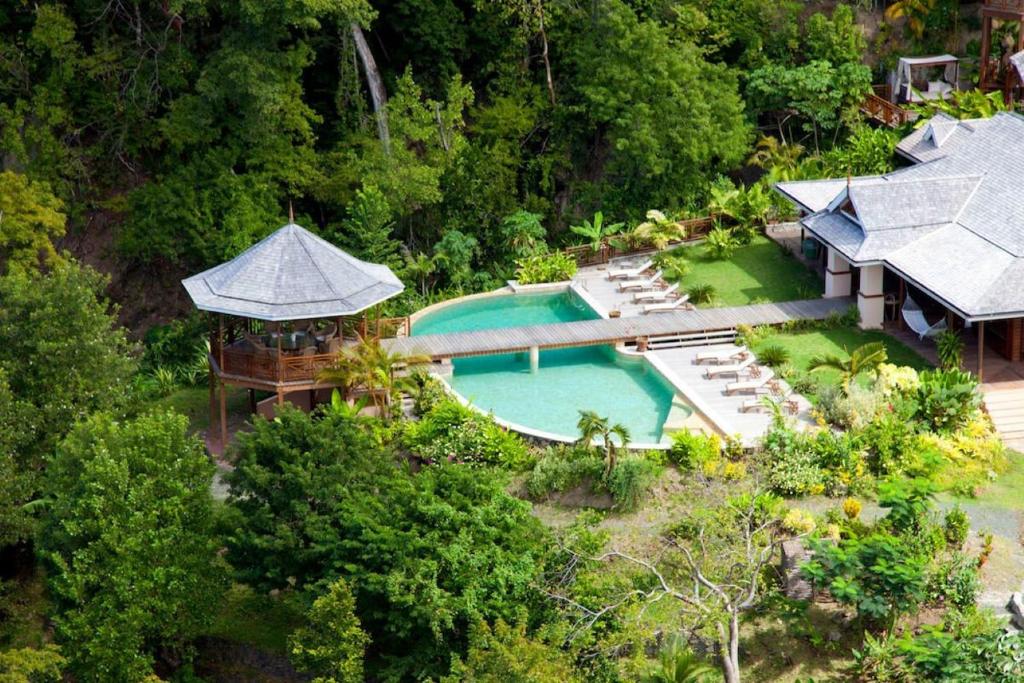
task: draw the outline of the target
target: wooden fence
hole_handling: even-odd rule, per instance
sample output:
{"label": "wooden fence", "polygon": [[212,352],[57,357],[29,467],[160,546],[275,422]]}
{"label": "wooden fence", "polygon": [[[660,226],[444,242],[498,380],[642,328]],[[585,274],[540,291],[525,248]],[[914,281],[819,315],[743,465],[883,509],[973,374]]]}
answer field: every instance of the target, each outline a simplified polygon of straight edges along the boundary
{"label": "wooden fence", "polygon": [[[611,258],[650,251],[651,247],[644,247],[633,249],[622,249],[614,247],[605,241],[598,250],[594,250],[590,245],[571,246],[563,249],[563,253],[573,258],[580,267],[609,263]],[[704,236],[715,226],[717,217],[713,216],[702,217],[682,220],[677,222],[680,238],[670,242],[674,244]]]}

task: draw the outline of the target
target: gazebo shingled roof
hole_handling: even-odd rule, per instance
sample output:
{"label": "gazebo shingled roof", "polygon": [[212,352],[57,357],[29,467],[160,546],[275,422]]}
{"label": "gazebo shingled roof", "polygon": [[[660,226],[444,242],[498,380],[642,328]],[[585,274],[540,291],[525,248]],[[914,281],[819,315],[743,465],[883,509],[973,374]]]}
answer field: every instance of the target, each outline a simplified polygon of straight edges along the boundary
{"label": "gazebo shingled roof", "polygon": [[267,321],[282,321],[337,317],[356,314],[401,292],[405,287],[387,266],[368,263],[358,259],[294,223],[289,223],[231,260],[181,281],[198,309],[212,312]]}

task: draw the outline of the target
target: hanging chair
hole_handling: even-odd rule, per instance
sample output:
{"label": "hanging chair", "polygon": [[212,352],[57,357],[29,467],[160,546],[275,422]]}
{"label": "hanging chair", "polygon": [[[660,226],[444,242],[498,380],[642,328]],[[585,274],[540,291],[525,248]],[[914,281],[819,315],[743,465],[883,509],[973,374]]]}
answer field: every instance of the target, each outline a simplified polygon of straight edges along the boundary
{"label": "hanging chair", "polygon": [[921,308],[910,296],[906,296],[901,311],[903,318],[906,323],[922,340],[926,337],[933,337],[947,329],[947,324],[945,316],[933,324],[928,323]]}

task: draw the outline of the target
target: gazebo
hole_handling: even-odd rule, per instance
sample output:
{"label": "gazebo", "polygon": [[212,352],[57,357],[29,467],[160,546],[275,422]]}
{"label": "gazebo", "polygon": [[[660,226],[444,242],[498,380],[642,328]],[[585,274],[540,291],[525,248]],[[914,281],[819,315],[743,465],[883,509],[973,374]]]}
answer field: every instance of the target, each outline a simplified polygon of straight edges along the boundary
{"label": "gazebo", "polygon": [[398,336],[409,333],[408,318],[382,319],[379,315],[367,316],[367,311],[404,290],[403,284],[387,266],[364,262],[291,222],[231,260],[181,281],[198,309],[211,313],[210,355],[210,387],[211,433],[216,413],[215,389],[220,386],[219,420],[222,446],[227,442],[226,405],[226,384],[248,388],[251,410],[257,411],[255,391],[275,393],[278,406],[292,393],[314,404],[316,391],[334,386],[320,380],[321,371],[335,363],[342,346],[368,336]]}
{"label": "gazebo", "polygon": [[[897,103],[917,103],[929,100],[945,98],[950,93],[959,89],[959,58],[948,54],[920,57],[900,57],[896,70],[892,73],[892,100]],[[941,70],[941,77],[935,78]]]}

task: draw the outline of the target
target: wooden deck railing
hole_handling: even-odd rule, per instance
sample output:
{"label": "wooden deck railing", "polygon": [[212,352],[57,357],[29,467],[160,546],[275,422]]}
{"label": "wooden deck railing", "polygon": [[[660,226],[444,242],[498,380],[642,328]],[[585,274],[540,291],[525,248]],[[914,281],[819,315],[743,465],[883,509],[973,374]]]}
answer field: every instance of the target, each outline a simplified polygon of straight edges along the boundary
{"label": "wooden deck railing", "polygon": [[866,116],[881,123],[886,126],[896,128],[908,122],[912,113],[873,92],[868,94],[862,103],[860,109]]}

